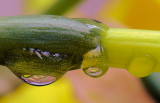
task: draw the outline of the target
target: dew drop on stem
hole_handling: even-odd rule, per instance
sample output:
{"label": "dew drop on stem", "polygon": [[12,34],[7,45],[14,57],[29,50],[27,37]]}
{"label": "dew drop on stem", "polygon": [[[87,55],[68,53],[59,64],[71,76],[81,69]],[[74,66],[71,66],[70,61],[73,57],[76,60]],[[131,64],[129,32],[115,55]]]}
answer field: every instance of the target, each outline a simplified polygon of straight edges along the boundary
{"label": "dew drop on stem", "polygon": [[107,56],[101,45],[98,45],[96,48],[86,53],[83,57],[82,65],[81,67],[83,70],[88,76],[96,78],[99,77],[103,76],[107,71],[109,67],[109,64]]}
{"label": "dew drop on stem", "polygon": [[18,77],[27,83],[32,85],[41,86],[50,84],[56,81],[62,77],[66,72],[72,68],[76,67],[78,63],[76,63],[80,61],[81,60],[77,60],[77,62],[73,61],[74,60],[73,58],[74,56],[70,54],[57,53],[52,53],[48,51],[44,51],[39,49],[31,48],[23,48],[19,49],[15,49],[9,52],[7,56],[6,57],[6,63],[5,65]]}

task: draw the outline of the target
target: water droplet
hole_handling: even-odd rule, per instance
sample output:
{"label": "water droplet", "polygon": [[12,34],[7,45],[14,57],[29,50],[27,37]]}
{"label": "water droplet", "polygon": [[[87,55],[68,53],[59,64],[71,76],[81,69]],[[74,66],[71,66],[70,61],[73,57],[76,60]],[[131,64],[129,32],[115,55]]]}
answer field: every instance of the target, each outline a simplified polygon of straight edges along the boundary
{"label": "water droplet", "polygon": [[[76,20],[83,23],[89,28],[90,28],[90,32],[92,33],[92,41],[91,45],[95,44],[94,45],[94,47],[88,51],[88,52],[83,55],[83,59],[81,67],[86,74],[92,77],[98,77],[103,76],[107,71],[109,67],[109,62],[107,54],[108,53],[104,50],[101,41],[102,43],[102,38],[100,38],[104,35],[106,35],[106,33],[109,28],[104,24],[98,21],[86,18],[78,18],[74,19]],[[94,74],[94,72],[93,75],[91,71],[91,73],[88,72],[91,70],[92,72],[91,68],[93,69],[93,67],[96,68],[98,68],[94,71],[98,70],[96,74],[95,72],[95,75],[97,75],[97,76],[93,76]],[[90,41],[91,43],[91,40]],[[86,69],[87,68],[89,69]]]}
{"label": "water droplet", "polygon": [[96,77],[102,74],[101,68],[100,70],[98,67],[90,67],[86,69],[84,69],[87,74],[93,77]]}
{"label": "water droplet", "polygon": [[50,84],[56,81],[56,77],[52,76],[48,76],[38,75],[22,75],[20,78],[27,83],[31,85],[40,86],[42,86]]}
{"label": "water droplet", "polygon": [[104,75],[107,71],[109,67],[109,64],[107,56],[101,45],[98,45],[96,48],[86,53],[83,57],[82,65],[81,67],[86,74],[92,77],[99,77]]}
{"label": "water droplet", "polygon": [[[56,53],[52,53],[48,51],[44,51],[40,49],[30,48],[17,48],[19,49],[15,49],[9,52],[8,53],[6,57],[5,65],[18,77],[22,79],[27,83],[33,85],[46,85],[51,83],[61,78],[67,71],[80,65],[82,59],[76,58],[77,61],[75,62],[74,55],[70,54]],[[29,75],[23,75],[25,74],[31,74]],[[43,76],[43,80],[42,78]]]}
{"label": "water droplet", "polygon": [[133,57],[130,61],[127,67],[128,72],[137,77],[144,77],[150,75],[153,71],[154,73],[154,70],[156,66],[156,62],[155,58],[151,57],[153,56],[147,55],[137,55]]}

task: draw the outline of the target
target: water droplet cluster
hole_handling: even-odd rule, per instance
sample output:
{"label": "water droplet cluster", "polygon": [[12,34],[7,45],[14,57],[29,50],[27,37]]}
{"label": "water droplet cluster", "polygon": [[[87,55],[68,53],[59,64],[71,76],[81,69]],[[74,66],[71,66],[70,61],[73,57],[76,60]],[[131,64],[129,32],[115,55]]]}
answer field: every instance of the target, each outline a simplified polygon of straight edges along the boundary
{"label": "water droplet cluster", "polygon": [[[107,58],[106,54],[101,45],[98,45],[95,49],[91,50],[83,55],[83,59],[81,59],[81,57],[76,58],[74,55],[68,54],[56,53],[52,53],[47,51],[39,50],[41,49],[29,48],[16,49],[14,50],[9,52],[7,56],[6,64],[11,70],[13,72],[21,79],[25,82],[31,85],[40,86],[42,86],[50,84],[56,81],[57,80],[67,72],[67,71],[72,69],[75,68],[77,69],[81,67],[85,73],[91,77],[97,78],[105,74],[108,69],[109,65],[108,66]],[[79,60],[81,64],[76,65]],[[34,74],[31,73],[33,72]],[[18,69],[18,73],[17,71]]]}
{"label": "water droplet cluster", "polygon": [[[69,20],[63,18],[54,20],[54,25],[49,25],[48,28],[41,28],[41,26],[37,29],[29,32],[31,34],[24,34],[24,32],[20,33],[24,35],[19,35],[25,40],[17,39],[23,43],[11,49],[7,49],[8,51],[5,57],[5,65],[15,74],[21,79],[27,83],[32,85],[41,86],[50,84],[56,81],[64,75],[67,71],[81,68],[88,76],[96,78],[104,75],[107,71],[109,66],[108,61],[107,53],[103,50],[103,46],[101,44],[101,35],[106,31],[103,28],[107,29],[105,25],[98,21],[90,19],[82,19],[78,18]],[[65,23],[71,24],[68,28]],[[61,19],[65,19],[63,23]],[[39,21],[38,23],[37,25],[39,25]],[[14,37],[13,43],[15,39]],[[33,25],[35,24],[30,23]]]}

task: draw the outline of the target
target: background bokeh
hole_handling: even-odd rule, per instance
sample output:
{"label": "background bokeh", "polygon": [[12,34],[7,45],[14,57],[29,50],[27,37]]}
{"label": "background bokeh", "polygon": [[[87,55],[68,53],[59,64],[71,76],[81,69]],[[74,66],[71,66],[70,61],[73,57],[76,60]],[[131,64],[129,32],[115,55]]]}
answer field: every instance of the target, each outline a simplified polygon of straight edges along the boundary
{"label": "background bokeh", "polygon": [[[31,86],[24,83],[20,80],[10,71],[5,67],[1,66],[0,73],[0,103],[156,103],[155,99],[150,94],[145,88],[143,84],[140,79],[132,76],[126,70],[120,69],[110,68],[108,72],[103,77],[97,78],[93,78],[89,77],[82,72],[82,70],[78,70],[70,71],[58,81],[48,86],[40,87]],[[160,24],[160,13],[159,15],[160,7],[160,0],[83,0],[76,5],[71,8],[67,9],[64,13],[60,14],[71,18],[90,18],[98,20],[104,23],[110,27],[124,28],[143,29],[155,30],[159,30]],[[7,16],[30,15],[41,14],[53,7],[52,6],[58,2],[58,0],[0,0],[0,16]],[[60,6],[59,9],[64,8]]]}

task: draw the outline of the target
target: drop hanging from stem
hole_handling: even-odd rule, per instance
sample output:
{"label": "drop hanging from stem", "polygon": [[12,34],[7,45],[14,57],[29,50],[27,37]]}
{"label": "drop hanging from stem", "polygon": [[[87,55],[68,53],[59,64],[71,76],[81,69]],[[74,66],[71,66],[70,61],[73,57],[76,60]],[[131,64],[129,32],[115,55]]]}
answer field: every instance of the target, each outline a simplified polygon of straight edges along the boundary
{"label": "drop hanging from stem", "polygon": [[126,69],[132,74],[138,77],[146,76],[153,72],[160,72],[160,65],[159,61],[160,55],[159,56],[160,48],[160,31],[143,30],[125,29],[119,29],[109,28],[104,24],[98,21],[92,19],[84,18],[77,18],[71,19],[59,16],[47,15],[35,15],[33,16],[5,17],[0,18],[0,64],[6,66],[21,79],[27,83],[32,85],[41,86],[50,84],[56,81],[63,76],[66,72],[70,70],[81,69],[88,75],[95,78],[99,77],[105,74],[109,67],[122,68]]}

